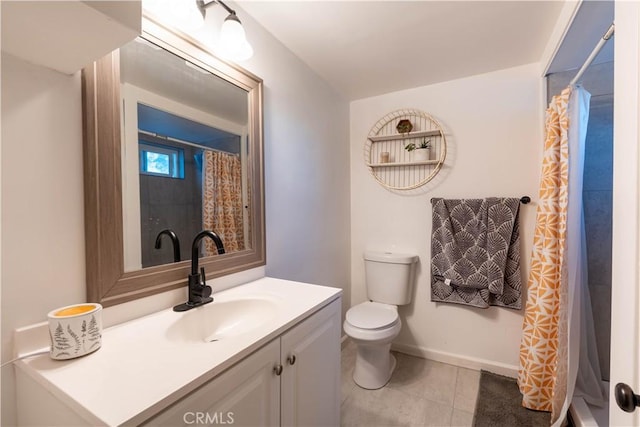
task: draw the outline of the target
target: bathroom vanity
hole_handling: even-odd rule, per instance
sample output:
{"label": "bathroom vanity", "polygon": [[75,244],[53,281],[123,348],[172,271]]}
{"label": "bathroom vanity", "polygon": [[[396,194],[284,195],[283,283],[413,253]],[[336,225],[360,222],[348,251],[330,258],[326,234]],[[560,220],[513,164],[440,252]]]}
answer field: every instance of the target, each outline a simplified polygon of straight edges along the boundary
{"label": "bathroom vanity", "polygon": [[340,425],[340,381],[341,289],[268,278],[262,279],[215,294],[213,303],[180,314],[169,309],[103,330],[103,348],[90,355],[70,361],[54,361],[45,354],[16,362],[19,424],[26,425],[191,425],[195,423],[249,425]]}

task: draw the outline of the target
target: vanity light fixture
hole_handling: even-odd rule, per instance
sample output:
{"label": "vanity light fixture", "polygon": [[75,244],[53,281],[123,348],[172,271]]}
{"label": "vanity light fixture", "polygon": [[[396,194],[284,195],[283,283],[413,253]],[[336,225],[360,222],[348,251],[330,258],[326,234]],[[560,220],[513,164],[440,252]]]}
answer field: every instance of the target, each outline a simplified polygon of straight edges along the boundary
{"label": "vanity light fixture", "polygon": [[220,4],[229,14],[224,21],[220,31],[220,54],[228,59],[239,61],[249,59],[253,54],[253,50],[246,38],[246,34],[242,25],[234,10],[229,7],[221,0],[214,0],[205,4],[204,0],[196,0],[196,3],[203,17],[205,16],[206,10],[209,6],[216,4]]}

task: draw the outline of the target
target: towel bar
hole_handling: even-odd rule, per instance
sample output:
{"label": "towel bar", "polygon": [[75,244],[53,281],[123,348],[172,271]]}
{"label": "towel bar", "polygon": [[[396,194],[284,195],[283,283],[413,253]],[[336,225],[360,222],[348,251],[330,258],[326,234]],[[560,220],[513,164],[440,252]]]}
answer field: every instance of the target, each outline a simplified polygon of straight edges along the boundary
{"label": "towel bar", "polygon": [[[531,202],[531,198],[528,196],[524,196],[520,198],[520,202],[523,204],[527,204]],[[431,197],[430,202],[433,203],[434,198],[432,198]]]}

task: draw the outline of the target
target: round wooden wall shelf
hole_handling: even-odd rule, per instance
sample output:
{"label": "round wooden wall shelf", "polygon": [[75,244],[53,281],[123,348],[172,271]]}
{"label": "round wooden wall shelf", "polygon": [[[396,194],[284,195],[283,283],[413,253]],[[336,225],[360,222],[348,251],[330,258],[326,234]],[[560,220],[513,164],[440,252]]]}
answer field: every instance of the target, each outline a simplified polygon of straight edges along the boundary
{"label": "round wooden wall shelf", "polygon": [[[446,156],[446,139],[441,125],[430,115],[419,110],[411,109],[404,109],[392,112],[381,118],[372,128],[367,138],[364,149],[364,160],[376,180],[385,187],[392,190],[411,190],[419,187],[429,182],[441,169]],[[419,147],[421,143],[428,143],[429,149],[415,149],[410,151],[405,148],[411,145]],[[411,129],[409,132],[401,133],[397,130]]]}

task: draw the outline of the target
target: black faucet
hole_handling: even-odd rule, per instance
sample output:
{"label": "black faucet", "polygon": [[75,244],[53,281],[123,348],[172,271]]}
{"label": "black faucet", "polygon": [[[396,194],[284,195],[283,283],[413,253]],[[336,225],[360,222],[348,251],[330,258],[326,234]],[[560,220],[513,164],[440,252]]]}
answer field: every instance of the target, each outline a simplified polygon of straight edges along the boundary
{"label": "black faucet", "polygon": [[155,245],[155,249],[161,249],[162,235],[164,234],[168,235],[172,242],[173,248],[174,258],[174,262],[180,262],[181,260],[179,239],[174,231],[170,229],[165,229],[158,233],[156,238]]}
{"label": "black faucet", "polygon": [[225,253],[222,241],[218,235],[212,231],[208,230],[202,230],[194,239],[192,245],[192,255],[191,272],[188,277],[188,302],[176,306],[172,309],[178,312],[185,311],[214,301],[210,296],[212,292],[212,288],[206,284],[205,269],[201,268],[199,274],[198,269],[199,245],[201,240],[206,237],[210,238],[214,241],[219,255]]}

